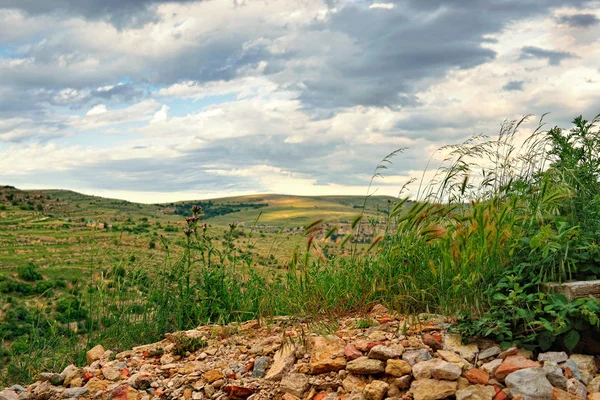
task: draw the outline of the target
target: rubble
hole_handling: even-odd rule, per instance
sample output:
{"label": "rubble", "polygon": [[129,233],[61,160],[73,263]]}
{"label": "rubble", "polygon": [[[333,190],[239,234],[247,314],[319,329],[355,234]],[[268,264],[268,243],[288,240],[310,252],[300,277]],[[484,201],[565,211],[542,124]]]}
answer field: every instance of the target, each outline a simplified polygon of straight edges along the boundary
{"label": "rubble", "polygon": [[[463,400],[600,400],[600,376],[597,369],[598,360],[591,356],[553,352],[541,353],[536,357],[515,347],[504,351],[492,343],[463,345],[461,338],[443,331],[444,319],[439,316],[435,321],[413,325],[381,308],[385,314],[371,316],[374,327],[356,328],[357,317],[348,317],[339,323],[339,329],[326,335],[316,333],[309,322],[300,323],[288,318],[277,318],[271,321],[251,321],[226,327],[202,326],[195,330],[166,335],[165,340],[116,354],[98,345],[87,352],[88,366],[69,365],[61,372],[46,372],[39,375],[39,380],[25,388],[16,385],[0,391],[0,400],[55,400],[62,399],[103,400],[346,400],[437,400],[451,397]],[[194,340],[201,340],[204,346],[193,352],[176,352],[177,335],[184,335]]]}

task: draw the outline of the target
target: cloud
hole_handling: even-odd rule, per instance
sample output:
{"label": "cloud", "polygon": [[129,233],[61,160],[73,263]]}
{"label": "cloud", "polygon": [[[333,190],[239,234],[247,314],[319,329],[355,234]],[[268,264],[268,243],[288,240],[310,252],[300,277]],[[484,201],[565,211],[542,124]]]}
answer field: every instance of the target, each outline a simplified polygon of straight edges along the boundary
{"label": "cloud", "polygon": [[[496,0],[306,1],[237,2],[221,1],[158,2],[146,1],[100,2],[65,0],[27,0],[0,11],[0,24],[7,29],[0,39],[0,181],[22,186],[64,187],[149,201],[214,196],[220,194],[282,191],[300,193],[363,193],[378,160],[396,148],[407,146],[411,149],[396,158],[385,179],[376,184],[391,195],[410,177],[420,177],[430,155],[439,145],[461,142],[474,133],[495,134],[501,121],[525,114],[551,112],[551,123],[565,126],[575,114],[598,112],[600,46],[596,43],[596,27],[572,30],[560,17],[578,12],[597,13],[597,7],[581,1]],[[564,61],[577,56],[577,63]]]}
{"label": "cloud", "polygon": [[559,23],[568,25],[572,27],[582,28],[586,28],[599,24],[600,20],[595,14],[587,13],[580,13],[582,14],[565,15],[560,17],[558,20]]}
{"label": "cloud", "polygon": [[524,81],[510,81],[501,88],[507,91],[522,91],[523,89],[523,87]]}
{"label": "cloud", "polygon": [[533,46],[526,46],[521,49],[521,54],[519,58],[520,60],[529,59],[546,59],[549,65],[555,66],[560,64],[563,60],[568,59],[577,58],[577,56],[567,51],[549,50]]}
{"label": "cloud", "polygon": [[198,1],[196,0],[80,0],[3,0],[0,3],[0,8],[13,9],[20,10],[28,14],[33,15],[47,14],[54,15],[69,15],[82,16],[88,19],[93,20],[104,19],[119,27],[124,27],[130,25],[139,25],[155,20],[155,14],[150,8],[160,4],[177,2],[180,3]]}

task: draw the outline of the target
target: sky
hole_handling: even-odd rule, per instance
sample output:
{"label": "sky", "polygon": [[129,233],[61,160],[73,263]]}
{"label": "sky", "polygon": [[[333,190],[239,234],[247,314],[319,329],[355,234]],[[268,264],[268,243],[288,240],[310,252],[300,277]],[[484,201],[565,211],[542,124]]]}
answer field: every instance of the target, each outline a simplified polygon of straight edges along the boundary
{"label": "sky", "polygon": [[[179,0],[0,0],[0,184],[26,189],[57,188],[148,203],[259,193],[314,195],[337,194],[365,194],[375,167],[384,156],[398,148],[407,148],[374,184],[377,194],[397,195],[402,185],[412,177],[420,178],[432,153],[442,145],[461,142],[474,134],[496,135],[503,121],[527,114],[548,114],[546,123],[566,127],[580,113],[589,119],[600,113],[600,1],[573,0]],[[533,120],[521,129],[534,130]]]}

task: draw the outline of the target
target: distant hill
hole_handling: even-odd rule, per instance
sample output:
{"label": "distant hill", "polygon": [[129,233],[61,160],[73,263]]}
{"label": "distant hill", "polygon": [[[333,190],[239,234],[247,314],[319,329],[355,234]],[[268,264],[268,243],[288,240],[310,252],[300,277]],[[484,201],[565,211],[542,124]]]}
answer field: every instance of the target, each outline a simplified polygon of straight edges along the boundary
{"label": "distant hill", "polygon": [[[0,204],[17,206],[24,210],[41,212],[59,218],[104,220],[109,221],[120,220],[125,217],[136,218],[149,218],[170,221],[180,220],[182,216],[188,215],[191,206],[197,204],[203,206],[205,213],[204,219],[215,225],[227,225],[231,220],[244,224],[256,222],[262,225],[289,226],[299,226],[318,218],[345,221],[349,220],[361,212],[365,201],[365,196],[307,196],[268,194],[263,194],[218,198],[214,199],[153,204],[144,204],[83,194],[67,190],[22,190],[9,186],[0,186]],[[367,199],[365,210],[366,214],[383,216],[389,213],[396,199],[389,196],[374,196]]]}

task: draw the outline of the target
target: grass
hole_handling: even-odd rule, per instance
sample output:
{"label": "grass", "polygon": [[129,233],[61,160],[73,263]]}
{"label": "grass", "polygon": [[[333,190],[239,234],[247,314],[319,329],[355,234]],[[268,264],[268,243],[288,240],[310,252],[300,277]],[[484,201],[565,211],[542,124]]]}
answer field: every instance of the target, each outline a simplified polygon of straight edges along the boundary
{"label": "grass", "polygon": [[[518,132],[524,120],[504,123],[498,138],[474,137],[461,144],[443,147],[436,154],[443,158],[431,181],[421,183],[413,200],[384,198],[257,196],[214,200],[213,205],[219,212],[238,207],[240,211],[207,219],[205,230],[202,212],[196,207],[183,222],[181,217],[164,213],[164,209],[183,209],[176,204],[160,205],[123,204],[129,214],[115,212],[122,204],[109,199],[92,199],[69,192],[48,192],[57,199],[54,217],[38,222],[42,216],[9,204],[4,218],[13,221],[0,256],[28,262],[35,251],[45,260],[49,242],[73,265],[67,284],[53,295],[29,295],[25,304],[9,306],[3,320],[12,325],[3,348],[10,348],[10,358],[5,357],[5,380],[27,381],[40,370],[55,369],[68,362],[81,361],[84,350],[98,343],[120,349],[162,338],[163,333],[192,328],[202,323],[225,323],[281,315],[333,318],[348,311],[364,311],[377,302],[404,313],[432,313],[472,315],[476,320],[496,305],[499,293],[524,284],[533,275],[541,282],[551,279],[590,278],[600,276],[599,228],[591,216],[600,215],[600,165],[596,162],[600,143],[593,123],[576,118],[573,131],[539,128],[522,141]],[[100,217],[129,229],[112,232],[86,229],[85,224],[70,222],[66,236],[57,210],[70,210],[76,214],[89,206],[98,207]],[[551,324],[542,301],[530,305],[540,310],[521,335],[531,343]],[[573,324],[545,335],[544,341],[552,344],[547,335],[575,337],[573,321],[556,311],[557,325]],[[60,266],[47,262],[38,269],[48,281]],[[401,150],[386,156],[375,170],[374,177],[382,173]],[[537,284],[528,284],[522,298],[537,298]],[[464,328],[464,332],[498,332],[486,325],[480,329]],[[587,303],[581,305],[590,316],[595,306]],[[513,277],[515,266],[528,273]],[[76,321],[79,333],[64,325]],[[510,314],[499,312],[493,321],[503,318]],[[590,317],[589,323],[595,327],[599,321]],[[16,253],[22,246],[31,253]],[[267,202],[266,208],[250,206]],[[58,344],[54,337],[67,338]],[[177,225],[176,232],[165,229]]]}

